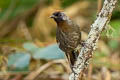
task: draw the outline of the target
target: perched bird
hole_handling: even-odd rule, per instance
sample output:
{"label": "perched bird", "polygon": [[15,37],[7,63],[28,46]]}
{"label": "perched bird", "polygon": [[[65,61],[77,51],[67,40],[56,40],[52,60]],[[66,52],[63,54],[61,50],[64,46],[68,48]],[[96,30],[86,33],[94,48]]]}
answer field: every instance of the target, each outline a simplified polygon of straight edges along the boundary
{"label": "perched bird", "polygon": [[74,23],[73,22],[64,12],[58,11],[56,12],[54,12],[50,17],[54,19],[54,20],[57,24],[56,36],[56,40],[58,44],[60,49],[64,51],[70,64],[71,69],[74,64],[76,60],[79,53],[79,52],[74,49],[77,47],[80,43],[81,45],[81,31],[79,26]]}

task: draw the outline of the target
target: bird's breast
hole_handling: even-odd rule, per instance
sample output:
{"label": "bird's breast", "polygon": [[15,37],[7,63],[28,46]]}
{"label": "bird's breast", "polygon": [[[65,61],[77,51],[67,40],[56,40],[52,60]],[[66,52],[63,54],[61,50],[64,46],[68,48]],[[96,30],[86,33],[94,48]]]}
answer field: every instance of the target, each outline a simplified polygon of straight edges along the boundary
{"label": "bird's breast", "polygon": [[78,44],[80,40],[79,39],[79,34],[78,34],[75,32],[70,32],[72,33],[67,32],[63,32],[61,29],[61,28],[58,27],[57,29],[56,38],[59,44],[59,46],[63,51],[75,49],[73,48],[77,47]]}

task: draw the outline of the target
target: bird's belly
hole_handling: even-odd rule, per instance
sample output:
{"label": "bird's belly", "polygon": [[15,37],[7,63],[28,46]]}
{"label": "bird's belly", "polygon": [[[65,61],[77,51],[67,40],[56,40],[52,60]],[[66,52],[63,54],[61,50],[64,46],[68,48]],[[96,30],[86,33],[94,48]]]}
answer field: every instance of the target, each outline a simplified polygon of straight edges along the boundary
{"label": "bird's belly", "polygon": [[77,47],[78,43],[78,39],[75,39],[74,36],[65,35],[67,36],[61,35],[63,36],[59,36],[58,39],[60,50],[61,48],[64,52],[69,51],[71,51],[75,49]]}

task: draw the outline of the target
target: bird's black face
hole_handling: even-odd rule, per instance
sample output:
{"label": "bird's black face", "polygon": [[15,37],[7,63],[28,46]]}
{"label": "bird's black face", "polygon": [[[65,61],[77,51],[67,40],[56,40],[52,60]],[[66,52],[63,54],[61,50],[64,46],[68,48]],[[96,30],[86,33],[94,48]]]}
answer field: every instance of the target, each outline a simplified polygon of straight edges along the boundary
{"label": "bird's black face", "polygon": [[65,21],[65,19],[66,15],[62,12],[55,12],[51,15],[53,16],[49,16],[52,18],[57,22]]}

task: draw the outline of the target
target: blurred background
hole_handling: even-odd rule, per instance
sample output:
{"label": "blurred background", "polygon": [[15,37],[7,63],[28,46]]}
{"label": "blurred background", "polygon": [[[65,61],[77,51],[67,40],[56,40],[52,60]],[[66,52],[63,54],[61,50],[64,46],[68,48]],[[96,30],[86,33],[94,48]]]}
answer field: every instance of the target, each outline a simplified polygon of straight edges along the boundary
{"label": "blurred background", "polygon": [[[101,9],[103,4],[103,0],[0,0],[0,80],[68,80],[69,74],[71,71],[65,57],[63,52],[57,46],[55,37],[56,35],[56,23],[49,17],[54,11],[59,10],[63,11],[76,23],[81,26],[82,32],[82,39],[85,40],[90,29],[90,25],[93,23],[96,18],[96,16],[99,12]],[[83,75],[83,80],[120,80],[120,1],[116,4],[116,8],[113,13],[111,20],[107,28],[102,34],[98,43],[98,47],[96,51],[94,51],[94,53],[89,65],[85,72],[84,77]]]}

